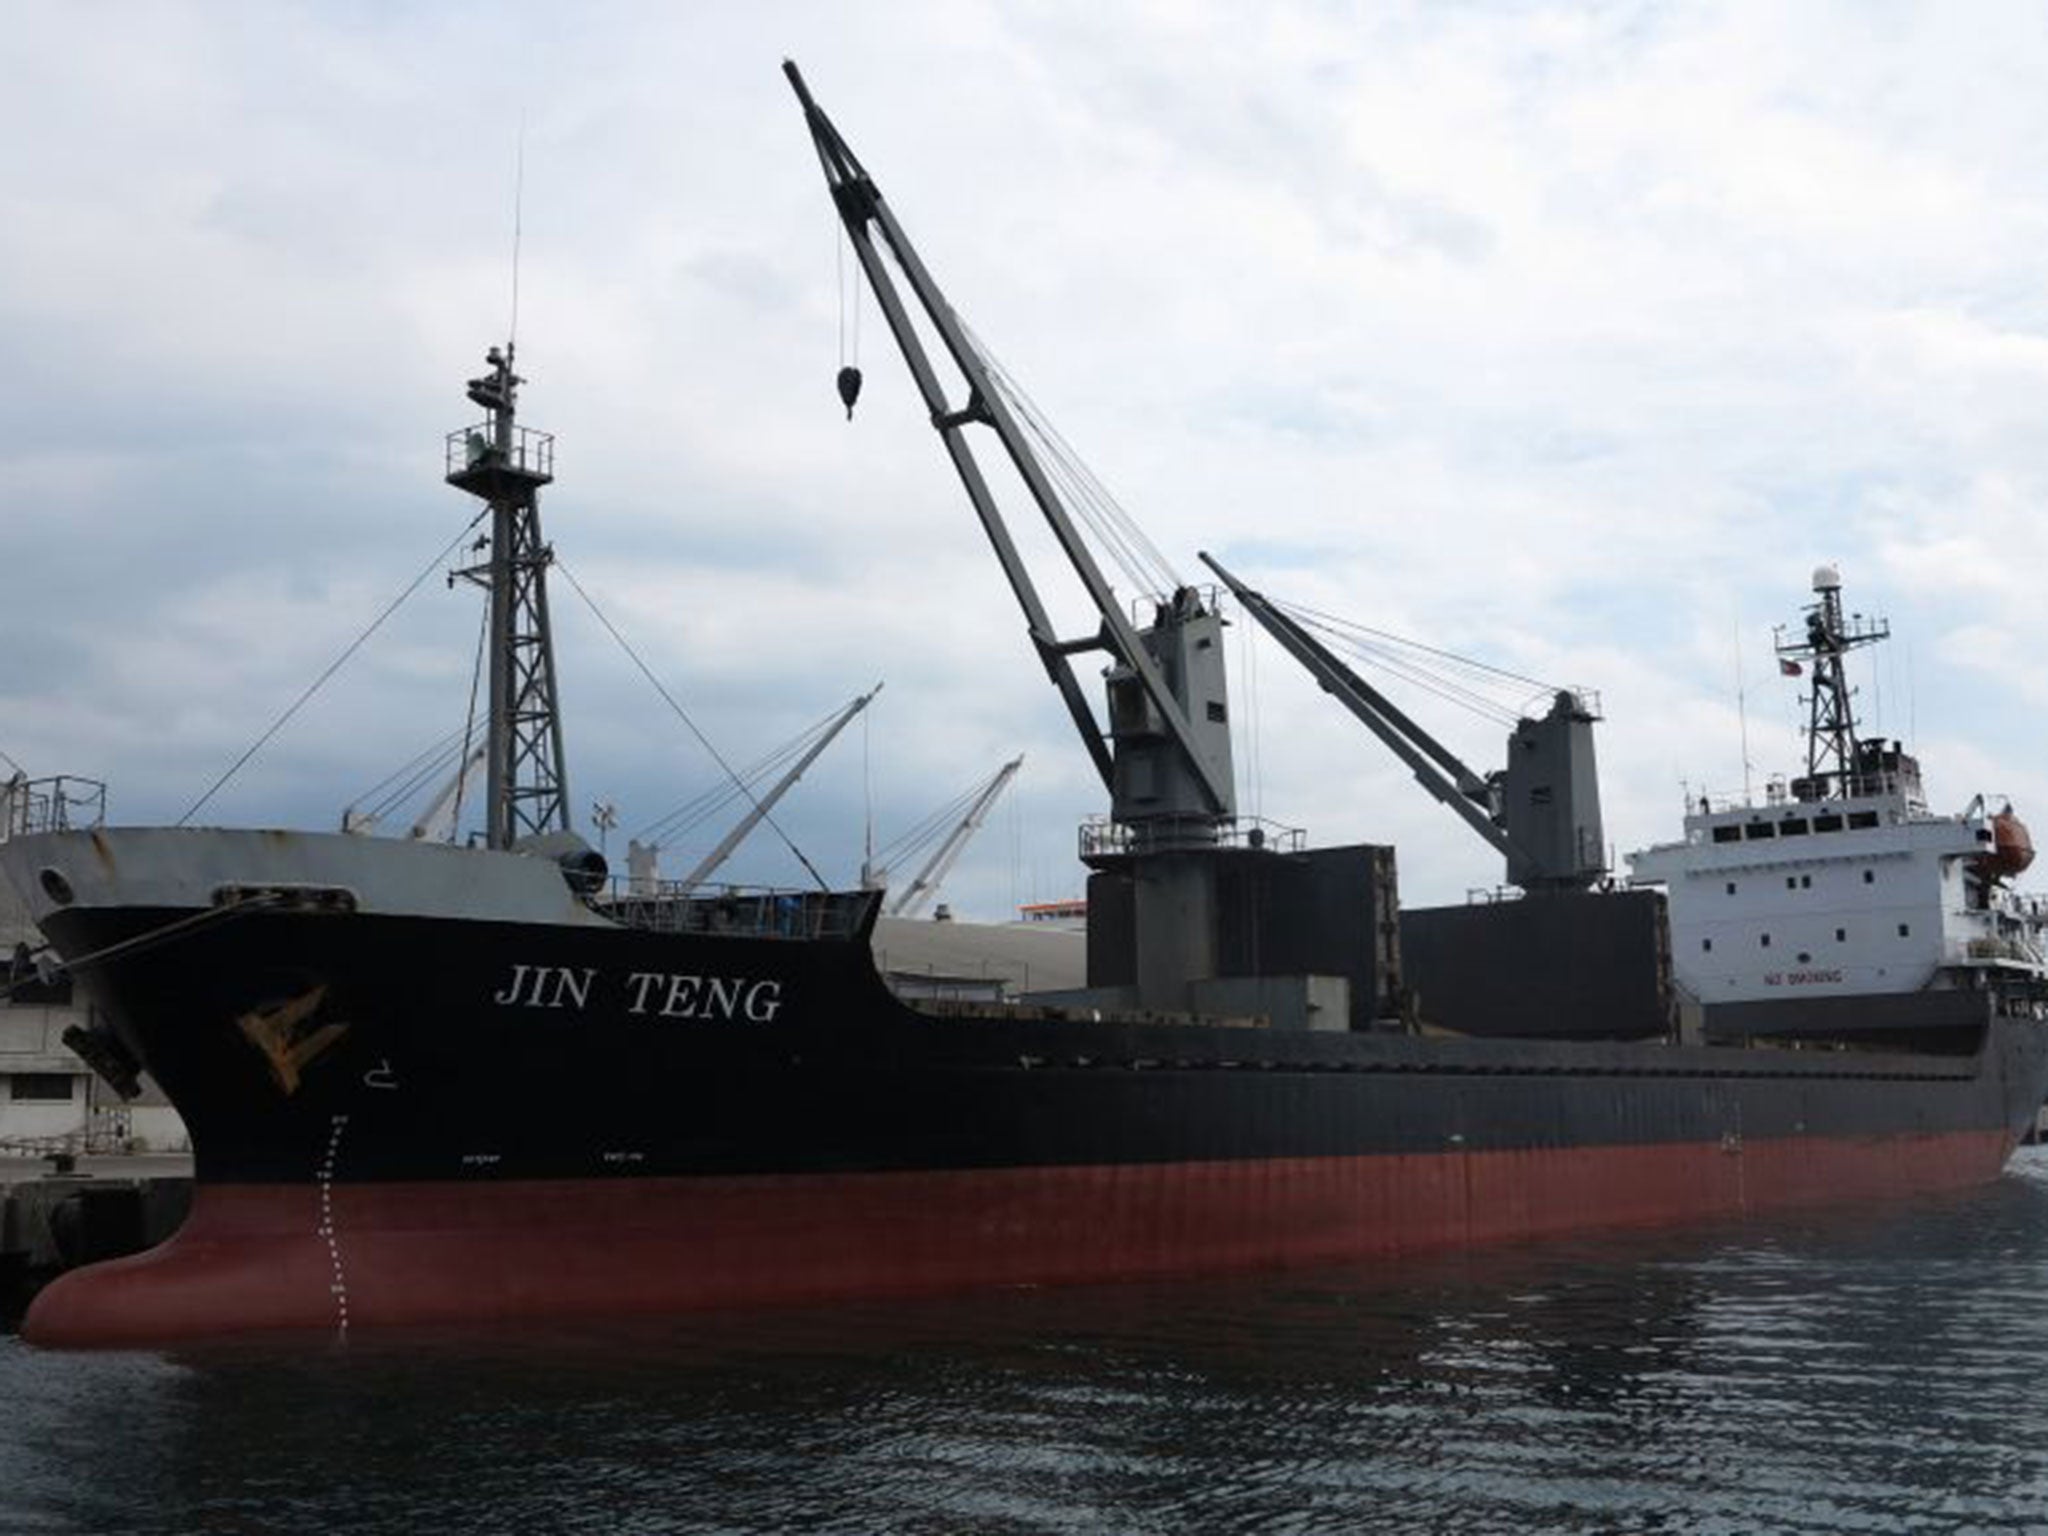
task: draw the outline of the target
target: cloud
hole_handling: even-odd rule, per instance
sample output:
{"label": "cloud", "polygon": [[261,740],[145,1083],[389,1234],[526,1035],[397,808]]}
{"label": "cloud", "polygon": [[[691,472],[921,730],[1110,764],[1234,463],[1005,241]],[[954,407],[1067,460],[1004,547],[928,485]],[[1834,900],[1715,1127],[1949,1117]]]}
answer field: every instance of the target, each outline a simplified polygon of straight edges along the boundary
{"label": "cloud", "polygon": [[[1600,688],[1609,838],[1622,850],[1674,834],[1681,786],[1740,789],[1745,734],[1755,774],[1796,767],[1796,697],[1772,670],[1770,622],[1796,619],[1814,564],[1839,560],[1855,607],[1892,614],[1898,636],[1862,678],[1872,722],[1923,733],[1930,780],[1960,804],[1975,773],[2022,793],[2040,751],[2030,659],[2048,650],[2038,423],[2048,417],[2048,305],[2041,296],[2048,21],[2026,6],[1977,7],[1965,27],[1934,7],[1543,7],[906,4],[887,16],[783,4],[683,16],[661,6],[353,11],[41,7],[0,44],[0,127],[37,146],[0,188],[0,567],[0,747],[35,770],[107,777],[121,819],[175,817],[464,526],[473,509],[439,484],[441,435],[470,419],[460,386],[511,323],[515,166],[523,141],[518,330],[528,420],[558,434],[559,472],[543,514],[565,562],[730,760],[753,759],[881,676],[884,698],[787,801],[789,830],[835,878],[851,878],[867,827],[905,827],[1021,749],[1027,768],[953,878],[955,908],[983,914],[1079,889],[1072,827],[1104,799],[871,300],[842,299],[834,221],[779,59],[794,51],[954,302],[1184,576],[1207,547],[1271,592],[1542,678]],[[351,797],[463,719],[476,634],[475,594],[431,580],[207,811],[228,821],[332,825]],[[1498,880],[1497,861],[1273,651],[1247,666],[1248,630],[1232,634],[1246,799],[1317,837],[1397,839],[1407,900],[1446,900]],[[619,801],[622,834],[717,780],[718,771],[561,582],[554,597],[575,796]],[[1064,635],[1093,627],[1014,485],[1006,504]],[[1498,760],[1501,729],[1425,695],[1409,702],[1481,769]],[[867,391],[850,426],[832,392],[857,316]],[[734,866],[745,879],[802,875],[771,838]]]}

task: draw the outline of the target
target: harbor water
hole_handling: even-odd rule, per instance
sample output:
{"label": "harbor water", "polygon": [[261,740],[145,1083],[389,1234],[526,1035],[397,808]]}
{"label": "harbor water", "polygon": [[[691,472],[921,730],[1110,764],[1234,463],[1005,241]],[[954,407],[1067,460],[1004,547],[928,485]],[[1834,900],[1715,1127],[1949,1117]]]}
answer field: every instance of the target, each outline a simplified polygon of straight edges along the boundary
{"label": "harbor water", "polygon": [[2048,1150],[2028,1149],[1998,1184],[1954,1196],[1448,1256],[1402,1265],[574,1327],[261,1340],[159,1353],[52,1354],[0,1339],[0,1531],[41,1533],[348,1532],[1508,1532],[2048,1532]]}

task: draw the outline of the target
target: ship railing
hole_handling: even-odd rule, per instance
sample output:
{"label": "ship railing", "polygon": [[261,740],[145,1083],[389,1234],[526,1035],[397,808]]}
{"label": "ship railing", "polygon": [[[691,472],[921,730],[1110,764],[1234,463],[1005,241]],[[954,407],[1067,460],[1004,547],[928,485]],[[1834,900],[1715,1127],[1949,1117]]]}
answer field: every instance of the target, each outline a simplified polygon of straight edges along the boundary
{"label": "ship railing", "polygon": [[31,780],[17,773],[14,778],[0,782],[0,840],[37,833],[97,828],[105,822],[106,785],[100,781],[74,776],[60,776]]}
{"label": "ship railing", "polygon": [[125,1118],[109,1119],[94,1111],[95,1123],[69,1130],[44,1134],[0,1136],[0,1158],[43,1159],[130,1153],[135,1144]]}
{"label": "ship railing", "polygon": [[501,456],[496,446],[494,423],[486,421],[448,433],[445,440],[445,474],[452,477],[484,467],[503,467],[551,481],[554,471],[554,434],[514,424],[509,451]]}
{"label": "ship railing", "polygon": [[[1240,817],[1214,825],[1212,838],[1205,823],[1201,839],[1190,837],[1182,846],[1238,847],[1296,854],[1306,849],[1306,830],[1257,817]],[[1158,833],[1096,815],[1081,823],[1079,830],[1079,850],[1082,860],[1135,853],[1149,848],[1169,845]]]}
{"label": "ship railing", "polygon": [[733,887],[685,889],[678,885],[660,885],[652,890],[620,888],[592,900],[595,910],[627,927],[656,932],[809,940],[850,939],[861,933],[882,893],[875,891],[807,891]]}
{"label": "ship railing", "polygon": [[2034,967],[2043,966],[2044,958],[2040,947],[2017,938],[1999,937],[1973,937],[1950,947],[1950,962],[1962,961],[1970,963],[2009,962]]}
{"label": "ship railing", "polygon": [[1689,790],[1685,794],[1685,807],[1687,815],[1710,815],[1730,813],[1755,808],[1756,803],[1752,795],[1706,791],[1694,792]]}
{"label": "ship railing", "polygon": [[1504,885],[1498,885],[1491,887],[1467,887],[1465,895],[1466,905],[1485,905],[1505,903],[1520,900],[1524,894],[1520,889]]}

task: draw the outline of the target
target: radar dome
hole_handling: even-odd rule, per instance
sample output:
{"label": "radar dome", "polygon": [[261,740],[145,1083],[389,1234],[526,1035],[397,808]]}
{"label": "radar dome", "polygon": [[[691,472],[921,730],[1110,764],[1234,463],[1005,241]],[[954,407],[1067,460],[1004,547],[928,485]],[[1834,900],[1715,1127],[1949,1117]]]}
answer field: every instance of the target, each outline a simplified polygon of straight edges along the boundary
{"label": "radar dome", "polygon": [[1842,585],[1840,574],[1833,564],[1824,564],[1815,568],[1812,578],[1812,588],[1815,592],[1838,591]]}

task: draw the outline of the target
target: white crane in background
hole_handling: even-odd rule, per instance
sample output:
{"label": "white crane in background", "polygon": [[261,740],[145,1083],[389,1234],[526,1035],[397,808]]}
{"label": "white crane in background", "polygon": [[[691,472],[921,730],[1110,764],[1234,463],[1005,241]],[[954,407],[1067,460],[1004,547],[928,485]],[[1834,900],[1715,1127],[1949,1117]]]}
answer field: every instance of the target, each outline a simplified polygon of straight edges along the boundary
{"label": "white crane in background", "polygon": [[[882,850],[883,854],[902,861],[921,851],[943,832],[943,837],[912,879],[885,909],[888,916],[916,916],[929,902],[988,813],[1025,760],[1022,754],[999,767],[996,773],[939,809]],[[862,886],[873,889],[886,887],[888,867],[870,862],[862,871]]]}

